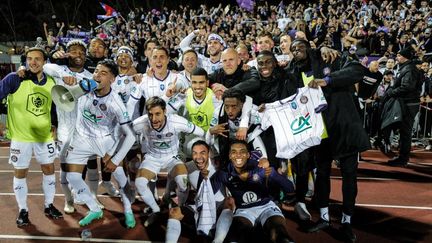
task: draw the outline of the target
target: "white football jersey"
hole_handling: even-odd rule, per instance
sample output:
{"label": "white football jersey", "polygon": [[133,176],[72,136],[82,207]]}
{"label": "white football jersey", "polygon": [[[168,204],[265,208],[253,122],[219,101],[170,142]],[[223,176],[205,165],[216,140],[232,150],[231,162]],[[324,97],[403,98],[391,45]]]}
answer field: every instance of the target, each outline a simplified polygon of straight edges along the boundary
{"label": "white football jersey", "polygon": [[142,96],[147,99],[151,97],[156,96],[160,97],[166,93],[166,91],[170,84],[172,84],[177,78],[178,74],[168,71],[168,73],[165,79],[161,80],[155,77],[156,76],[150,77],[148,75],[144,74],[141,82],[135,89],[132,89],[131,96],[131,98],[138,100],[139,100]]}
{"label": "white football jersey", "polygon": [[129,99],[131,93],[133,89],[133,88],[137,86],[138,85],[134,82],[132,77],[127,75],[118,75],[115,80],[113,84],[112,82],[111,88],[112,87],[114,93],[118,94],[122,100],[125,105]]}
{"label": "white football jersey", "polygon": [[82,136],[93,138],[99,138],[107,136],[114,136],[114,130],[117,125],[125,124],[130,122],[130,119],[124,104],[119,96],[111,91],[109,94],[101,97],[97,96],[94,92],[92,92],[79,98],[78,103],[78,113],[76,131]]}
{"label": "white football jersey", "polygon": [[198,62],[198,66],[203,67],[201,68],[205,69],[208,74],[209,75],[216,71],[218,69],[222,68],[222,63],[220,60],[216,62],[212,62],[209,57],[205,57],[204,55],[199,54],[198,57],[199,58]]}
{"label": "white football jersey", "polygon": [[299,88],[297,93],[287,98],[266,105],[265,110],[261,115],[261,128],[254,131],[252,137],[260,133],[260,129],[263,131],[272,126],[276,135],[277,157],[289,159],[293,157],[307,148],[320,144],[321,140],[321,136],[324,130],[323,120],[320,112],[328,106],[321,89],[315,89],[307,87]]}
{"label": "white football jersey", "polygon": [[148,99],[154,96],[162,97],[166,92],[168,88],[177,78],[178,74],[168,71],[168,73],[164,80],[161,80],[155,77],[156,76],[151,77],[144,73],[141,83],[134,87],[133,87],[131,92],[130,97],[127,103],[127,109],[128,113],[133,114],[136,109],[136,106],[141,97]]}
{"label": "white football jersey", "polygon": [[143,150],[146,151],[156,158],[163,158],[177,155],[179,150],[179,137],[180,133],[194,134],[201,137],[204,137],[204,131],[182,117],[174,114],[167,114],[165,124],[161,129],[157,130],[152,127],[151,122],[148,117],[148,115],[144,115],[133,121],[133,126],[136,133],[141,134],[144,141],[142,141],[144,146]]}
{"label": "white football jersey", "polygon": [[[57,85],[67,86],[63,81],[63,77],[72,76],[76,78],[78,82],[85,78],[92,79],[92,73],[84,69],[83,71],[79,73],[71,71],[66,65],[59,65],[50,63],[44,65],[44,72],[49,75],[53,77]],[[77,108],[76,104],[73,111],[69,112],[56,108],[57,115],[58,119],[58,124],[57,133],[61,142],[65,138],[72,134],[75,127],[77,114]]]}

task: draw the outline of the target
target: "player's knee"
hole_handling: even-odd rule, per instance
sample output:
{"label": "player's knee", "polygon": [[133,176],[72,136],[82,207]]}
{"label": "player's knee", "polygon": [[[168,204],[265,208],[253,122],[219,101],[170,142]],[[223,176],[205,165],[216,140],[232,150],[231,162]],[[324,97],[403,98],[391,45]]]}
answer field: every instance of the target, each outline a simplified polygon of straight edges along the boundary
{"label": "player's knee", "polygon": [[54,163],[49,163],[51,164],[47,164],[41,165],[41,167],[43,174],[47,175],[51,175],[54,174],[55,170],[54,172]]}
{"label": "player's knee", "polygon": [[82,178],[81,174],[80,174],[76,172],[67,172],[66,174],[66,178],[68,182],[72,184],[76,184],[78,181],[82,180]]}
{"label": "player's knee", "polygon": [[180,191],[185,191],[187,190],[188,180],[187,175],[177,175],[175,178],[175,180]]}
{"label": "player's knee", "polygon": [[138,191],[141,192],[142,192],[148,189],[148,184],[149,180],[147,178],[143,177],[137,177],[135,181],[135,185]]}
{"label": "player's knee", "polygon": [[20,179],[26,178],[28,172],[28,168],[24,168],[26,169],[15,169],[14,172],[14,177]]}

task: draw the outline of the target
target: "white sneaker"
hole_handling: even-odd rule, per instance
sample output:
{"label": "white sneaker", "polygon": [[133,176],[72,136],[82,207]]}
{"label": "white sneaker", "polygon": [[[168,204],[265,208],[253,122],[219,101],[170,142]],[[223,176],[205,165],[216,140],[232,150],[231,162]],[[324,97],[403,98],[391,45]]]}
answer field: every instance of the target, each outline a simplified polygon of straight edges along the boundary
{"label": "white sneaker", "polygon": [[294,212],[298,215],[301,220],[305,221],[307,220],[311,220],[311,216],[306,207],[304,203],[296,203],[296,205],[294,207]]}
{"label": "white sneaker", "polygon": [[73,202],[71,202],[65,201],[64,212],[67,214],[71,214],[75,212],[75,209],[73,205]]}
{"label": "white sneaker", "polygon": [[119,191],[115,188],[111,181],[101,181],[100,183],[99,181],[99,186],[102,186],[110,196],[116,197],[120,196],[120,195]]}
{"label": "white sneaker", "polygon": [[430,144],[426,146],[425,150],[432,150],[432,144],[431,146]]}

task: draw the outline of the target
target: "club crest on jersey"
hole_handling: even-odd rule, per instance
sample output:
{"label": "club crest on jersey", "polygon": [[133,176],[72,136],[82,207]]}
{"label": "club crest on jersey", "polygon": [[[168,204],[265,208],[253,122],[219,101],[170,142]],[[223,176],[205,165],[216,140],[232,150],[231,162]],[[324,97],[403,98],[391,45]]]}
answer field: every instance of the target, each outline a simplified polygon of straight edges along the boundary
{"label": "club crest on jersey", "polygon": [[158,134],[157,137],[159,139],[163,138],[162,137],[162,135]]}
{"label": "club crest on jersey", "polygon": [[121,84],[121,80],[118,80],[117,83],[117,85],[120,85]]}
{"label": "club crest on jersey", "polygon": [[256,193],[251,191],[248,191],[244,193],[242,197],[244,204],[248,204],[253,203],[258,201],[258,197]]}
{"label": "club crest on jersey", "polygon": [[98,102],[98,100],[93,100],[92,104],[95,106],[97,106]]}
{"label": "club crest on jersey", "polygon": [[166,137],[170,137],[174,135],[174,134],[170,132],[166,134]]}
{"label": "club crest on jersey", "polygon": [[290,125],[290,127],[294,135],[304,132],[304,131],[309,129],[313,127],[312,126],[310,122],[310,117],[311,117],[309,113],[308,112],[305,116],[301,115],[297,117],[296,118]]}
{"label": "club crest on jersey", "polygon": [[330,74],[331,70],[329,67],[325,67],[323,70],[323,74],[326,76]]}
{"label": "club crest on jersey", "polygon": [[48,106],[47,106],[49,99],[43,94],[39,92],[38,92],[28,95],[27,100],[27,104],[26,108],[28,112],[32,113],[33,115],[38,116],[46,114],[48,111]]}
{"label": "club crest on jersey", "polygon": [[99,106],[102,111],[106,111],[107,110],[107,106],[104,104],[100,104]]}
{"label": "club crest on jersey", "polygon": [[293,110],[297,109],[297,105],[296,102],[291,102],[291,105],[292,109],[295,109]]}
{"label": "club crest on jersey", "polygon": [[302,97],[301,95],[300,101],[302,104],[306,104],[308,101],[308,97],[307,97],[303,95]]}
{"label": "club crest on jersey", "polygon": [[257,174],[253,174],[252,179],[254,182],[258,182],[260,180],[260,176]]}
{"label": "club crest on jersey", "polygon": [[164,84],[160,84],[160,90],[164,91],[163,90],[165,89],[165,85]]}

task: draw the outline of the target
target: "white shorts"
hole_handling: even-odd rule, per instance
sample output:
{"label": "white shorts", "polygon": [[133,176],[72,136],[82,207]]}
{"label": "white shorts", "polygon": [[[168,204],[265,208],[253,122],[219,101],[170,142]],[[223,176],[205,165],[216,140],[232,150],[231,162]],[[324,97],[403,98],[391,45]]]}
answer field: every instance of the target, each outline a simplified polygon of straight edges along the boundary
{"label": "white shorts", "polygon": [[146,169],[154,173],[154,174],[158,174],[161,170],[162,169],[166,168],[169,174],[173,168],[177,165],[179,164],[183,164],[183,162],[178,155],[173,156],[169,157],[155,158],[150,154],[146,154],[144,159],[142,163],[141,164],[139,169]]}
{"label": "white shorts", "polygon": [[284,217],[279,207],[272,201],[271,201],[267,203],[267,204],[259,206],[248,208],[237,208],[234,214],[234,217],[242,217],[246,218],[255,226],[257,221],[261,223],[262,227],[264,225],[267,220],[268,219],[273,216],[279,216]]}
{"label": "white shorts", "polygon": [[94,156],[104,157],[107,152],[110,151],[115,144],[115,140],[110,136],[99,138],[91,138],[83,137],[77,134],[75,134],[70,144],[67,148],[65,154],[66,159],[66,163],[71,164],[79,164],[86,165],[89,158],[91,158]]}
{"label": "white shorts", "polygon": [[52,164],[57,155],[56,148],[54,141],[44,143],[28,142],[20,142],[11,140],[10,149],[9,163],[13,165],[15,169],[24,169],[28,168],[33,154],[34,153],[36,160],[39,164]]}

